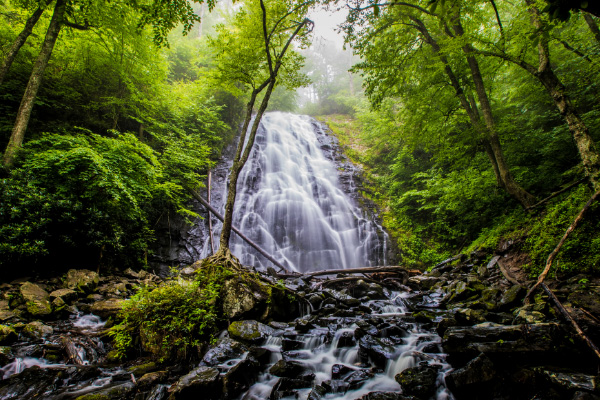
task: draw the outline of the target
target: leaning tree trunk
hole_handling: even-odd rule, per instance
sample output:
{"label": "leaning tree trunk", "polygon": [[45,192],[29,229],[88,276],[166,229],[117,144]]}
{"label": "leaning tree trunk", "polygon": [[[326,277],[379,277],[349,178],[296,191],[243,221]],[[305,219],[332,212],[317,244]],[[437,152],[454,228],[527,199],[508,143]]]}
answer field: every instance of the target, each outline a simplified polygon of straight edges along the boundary
{"label": "leaning tree trunk", "polygon": [[38,91],[41,85],[43,75],[48,63],[62,25],[66,7],[66,0],[57,0],[52,18],[45,37],[41,50],[35,63],[18,111],[16,119],[3,159],[3,167],[10,168],[14,162],[15,156],[23,141],[24,137]]}
{"label": "leaning tree trunk", "polygon": [[[497,165],[502,182],[506,191],[522,205],[526,209],[534,203],[535,198],[514,180],[504,156],[499,137],[497,131],[495,121],[485,87],[479,64],[475,56],[475,50],[471,44],[465,44],[462,48],[467,60],[475,87],[475,91],[479,100],[485,123],[488,130],[488,140]],[[464,31],[459,19],[461,17],[457,15],[453,27],[454,32],[459,36],[464,36]]]}
{"label": "leaning tree trunk", "polygon": [[600,29],[597,24],[593,17],[589,14],[585,12],[584,11],[583,15],[586,22],[590,30],[594,36],[599,45],[600,43]]}
{"label": "leaning tree trunk", "polygon": [[20,49],[26,41],[32,32],[34,27],[43,13],[45,8],[38,7],[34,12],[27,20],[23,29],[14,41],[0,67],[0,85],[2,84],[14,60]]}

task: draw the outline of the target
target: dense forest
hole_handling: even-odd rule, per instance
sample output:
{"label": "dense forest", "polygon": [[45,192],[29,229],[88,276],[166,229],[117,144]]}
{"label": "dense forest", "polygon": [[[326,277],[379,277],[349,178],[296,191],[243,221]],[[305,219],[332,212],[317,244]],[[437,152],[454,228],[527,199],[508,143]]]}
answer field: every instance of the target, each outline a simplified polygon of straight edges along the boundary
{"label": "dense forest", "polygon": [[[600,148],[600,7],[593,1],[531,0],[408,0],[404,1],[188,0],[0,0],[0,145],[2,152],[0,187],[0,398],[123,399],[281,399],[597,399],[600,323]],[[282,162],[304,160],[306,168],[276,166],[274,189],[265,194],[278,202],[273,230],[283,231],[284,220],[293,220],[295,232],[282,234],[284,248],[312,242],[330,260],[364,257],[374,247],[384,259],[391,241],[395,266],[343,264],[323,267],[322,260],[300,268],[288,268],[290,260],[251,244],[270,263],[268,268],[243,265],[234,250],[234,210],[249,210],[247,222],[275,243],[259,214],[237,192],[250,162],[258,162],[250,186],[266,181],[265,153]],[[171,221],[190,227],[198,226],[210,207],[210,175],[226,161],[218,243],[210,252],[189,264],[155,269],[165,223],[171,243]],[[323,37],[317,28],[325,12],[344,16],[335,37]],[[306,195],[280,179],[284,173],[301,182],[322,202],[306,205]],[[309,210],[317,219],[304,230],[304,215],[288,215],[287,210]],[[268,130],[278,149],[256,155],[256,147],[267,148]],[[341,197],[349,205],[345,214],[336,214]],[[304,153],[289,155],[295,139]],[[343,179],[355,198],[337,188]]]}

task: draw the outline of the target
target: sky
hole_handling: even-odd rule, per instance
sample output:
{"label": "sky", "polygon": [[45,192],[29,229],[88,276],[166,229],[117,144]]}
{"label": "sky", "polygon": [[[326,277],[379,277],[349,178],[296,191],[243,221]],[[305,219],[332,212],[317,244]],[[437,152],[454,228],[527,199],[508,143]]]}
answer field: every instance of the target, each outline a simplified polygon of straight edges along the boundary
{"label": "sky", "polygon": [[342,50],[343,44],[343,35],[336,32],[337,26],[343,22],[346,16],[347,12],[345,9],[333,12],[325,10],[323,7],[312,11],[309,14],[309,18],[315,23],[314,30],[314,35],[315,41],[322,37],[336,43],[336,47]]}

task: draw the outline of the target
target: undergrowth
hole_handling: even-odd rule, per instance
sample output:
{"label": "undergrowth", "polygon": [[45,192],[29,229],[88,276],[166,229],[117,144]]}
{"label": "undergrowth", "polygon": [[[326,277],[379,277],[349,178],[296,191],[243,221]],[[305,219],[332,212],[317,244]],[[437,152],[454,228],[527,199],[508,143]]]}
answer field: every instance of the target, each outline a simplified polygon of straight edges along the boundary
{"label": "undergrowth", "polygon": [[111,329],[110,333],[113,338],[117,357],[124,358],[140,347],[145,351],[152,353],[159,361],[163,362],[169,359],[186,359],[203,342],[212,340],[214,334],[218,332],[222,321],[218,307],[219,295],[223,282],[233,274],[223,267],[217,266],[207,274],[202,269],[198,270],[196,278],[191,281],[179,279],[170,281],[153,290],[143,286],[131,299],[126,301],[119,315],[122,321]]}

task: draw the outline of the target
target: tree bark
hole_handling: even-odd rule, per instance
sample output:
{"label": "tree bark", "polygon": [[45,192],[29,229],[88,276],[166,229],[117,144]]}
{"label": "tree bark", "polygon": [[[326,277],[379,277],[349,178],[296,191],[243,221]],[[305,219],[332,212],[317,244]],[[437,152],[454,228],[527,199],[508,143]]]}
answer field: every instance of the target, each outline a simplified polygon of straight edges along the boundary
{"label": "tree bark", "polygon": [[23,29],[17,37],[13,43],[6,56],[0,68],[0,84],[1,86],[14,60],[20,49],[24,44],[44,11],[44,7],[38,7],[34,12],[27,20]]}
{"label": "tree bark", "polygon": [[17,150],[21,147],[37,94],[41,84],[44,72],[47,66],[62,25],[66,7],[66,0],[57,0],[51,21],[46,34],[41,50],[35,63],[18,111],[17,116],[3,159],[3,166],[7,169],[11,168],[14,161]]}
{"label": "tree bark", "polygon": [[597,24],[593,17],[589,13],[583,12],[583,15],[587,25],[594,36],[599,45],[600,43],[600,29]]}
{"label": "tree bark", "polygon": [[[499,174],[507,192],[513,197],[526,209],[534,203],[535,198],[515,181],[506,162],[497,131],[495,121],[479,65],[475,55],[475,50],[471,44],[465,44],[462,48],[467,60],[475,87],[475,89],[481,108],[486,126],[488,130],[488,140],[497,165]],[[464,36],[464,31],[460,21],[460,17],[458,14],[455,19],[452,27],[457,36]]]}

